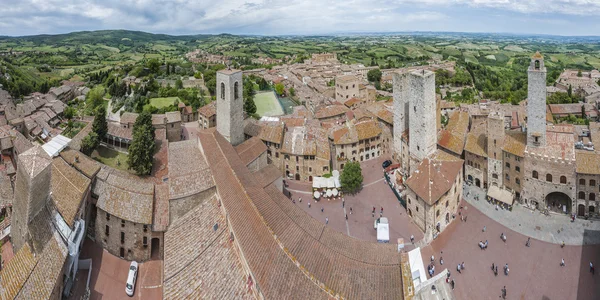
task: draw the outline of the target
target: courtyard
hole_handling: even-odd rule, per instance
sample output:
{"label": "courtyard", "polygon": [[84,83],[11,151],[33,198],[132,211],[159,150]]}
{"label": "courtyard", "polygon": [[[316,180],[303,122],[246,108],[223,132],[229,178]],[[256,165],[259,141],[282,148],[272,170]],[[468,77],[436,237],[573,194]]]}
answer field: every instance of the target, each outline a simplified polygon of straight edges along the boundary
{"label": "courtyard", "polygon": [[92,152],[91,157],[96,160],[103,164],[107,165],[114,168],[126,171],[128,170],[128,166],[127,162],[128,156],[126,153],[115,150],[110,148],[103,145],[100,145]]}

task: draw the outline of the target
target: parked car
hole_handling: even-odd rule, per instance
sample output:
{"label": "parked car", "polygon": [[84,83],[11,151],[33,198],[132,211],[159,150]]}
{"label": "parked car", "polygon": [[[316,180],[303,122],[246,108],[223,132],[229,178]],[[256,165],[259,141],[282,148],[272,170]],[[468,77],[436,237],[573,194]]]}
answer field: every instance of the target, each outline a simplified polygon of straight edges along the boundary
{"label": "parked car", "polygon": [[126,287],[125,291],[128,296],[132,297],[134,293],[136,280],[138,271],[138,264],[136,261],[132,261],[129,268],[128,279],[127,277]]}
{"label": "parked car", "polygon": [[377,242],[382,243],[389,243],[389,226],[388,219],[384,217],[382,217],[375,220],[374,225],[374,226],[377,231]]}
{"label": "parked car", "polygon": [[392,161],[391,160],[387,160],[383,162],[382,166],[384,169],[388,167],[392,164]]}

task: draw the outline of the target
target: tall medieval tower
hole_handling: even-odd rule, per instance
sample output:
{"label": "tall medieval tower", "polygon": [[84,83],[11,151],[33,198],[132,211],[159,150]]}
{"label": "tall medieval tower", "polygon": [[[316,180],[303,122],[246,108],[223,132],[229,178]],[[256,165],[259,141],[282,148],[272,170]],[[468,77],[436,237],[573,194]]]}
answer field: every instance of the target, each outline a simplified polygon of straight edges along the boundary
{"label": "tall medieval tower", "polygon": [[233,145],[236,146],[244,141],[243,124],[244,117],[243,114],[243,79],[241,70],[225,69],[217,72],[217,121],[217,131]]}
{"label": "tall medieval tower", "polygon": [[537,51],[531,60],[531,61],[528,71],[528,89],[527,112],[527,147],[544,147],[546,144],[546,74],[547,72],[544,63],[543,56]]}
{"label": "tall medieval tower", "polygon": [[409,73],[408,84],[409,89],[407,93],[409,97],[408,112],[410,116],[409,121],[409,145],[411,170],[424,159],[428,157],[434,153],[437,147],[436,103],[435,88],[435,74],[427,70],[420,70]]}
{"label": "tall medieval tower", "polygon": [[393,114],[394,118],[393,133],[393,151],[395,159],[405,166],[405,162],[402,162],[402,156],[403,150],[402,137],[404,133],[409,127],[409,98],[408,93],[409,89],[408,82],[408,73],[393,73]]}
{"label": "tall medieval tower", "polygon": [[489,114],[487,122],[487,138],[488,160],[487,173],[488,187],[492,186],[503,187],[503,156],[502,147],[504,143],[504,137],[505,133],[504,126],[504,115],[496,111]]}
{"label": "tall medieval tower", "polygon": [[15,186],[12,221],[11,228],[11,237],[15,252],[16,252],[30,240],[29,227],[31,222],[41,210],[45,209],[45,205],[50,195],[51,169],[52,160],[48,154],[40,146],[36,146],[18,155],[17,176]]}

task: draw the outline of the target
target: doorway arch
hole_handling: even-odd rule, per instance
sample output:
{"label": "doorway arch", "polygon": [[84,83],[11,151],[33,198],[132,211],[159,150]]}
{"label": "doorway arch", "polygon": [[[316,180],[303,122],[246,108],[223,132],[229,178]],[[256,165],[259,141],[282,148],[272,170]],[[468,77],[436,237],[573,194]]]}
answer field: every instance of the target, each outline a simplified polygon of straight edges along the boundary
{"label": "doorway arch", "polygon": [[569,196],[561,192],[552,192],[547,195],[545,199],[546,201],[546,206],[549,206],[551,210],[558,212],[565,213],[571,213],[571,205],[572,201]]}
{"label": "doorway arch", "polygon": [[476,179],[475,180],[475,184],[477,187],[481,187],[481,182],[479,178],[478,178]]}
{"label": "doorway arch", "polygon": [[585,214],[585,205],[583,204],[579,204],[578,207],[578,216],[584,216]]}
{"label": "doorway arch", "polygon": [[295,178],[296,180],[300,180],[300,174],[298,173],[296,173]]}

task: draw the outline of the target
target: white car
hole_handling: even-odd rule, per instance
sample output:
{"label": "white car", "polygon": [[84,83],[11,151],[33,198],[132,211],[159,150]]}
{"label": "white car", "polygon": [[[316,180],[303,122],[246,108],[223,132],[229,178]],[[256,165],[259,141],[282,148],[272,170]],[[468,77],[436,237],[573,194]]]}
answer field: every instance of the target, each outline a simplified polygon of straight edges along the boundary
{"label": "white car", "polygon": [[376,226],[380,223],[384,224],[388,224],[388,219],[385,217],[380,217],[382,218],[377,218],[374,222],[374,229],[376,230],[378,226]]}
{"label": "white car", "polygon": [[129,268],[128,276],[126,284],[126,288],[125,290],[127,295],[131,297],[134,293],[136,280],[138,271],[138,264],[136,261],[132,261]]}

